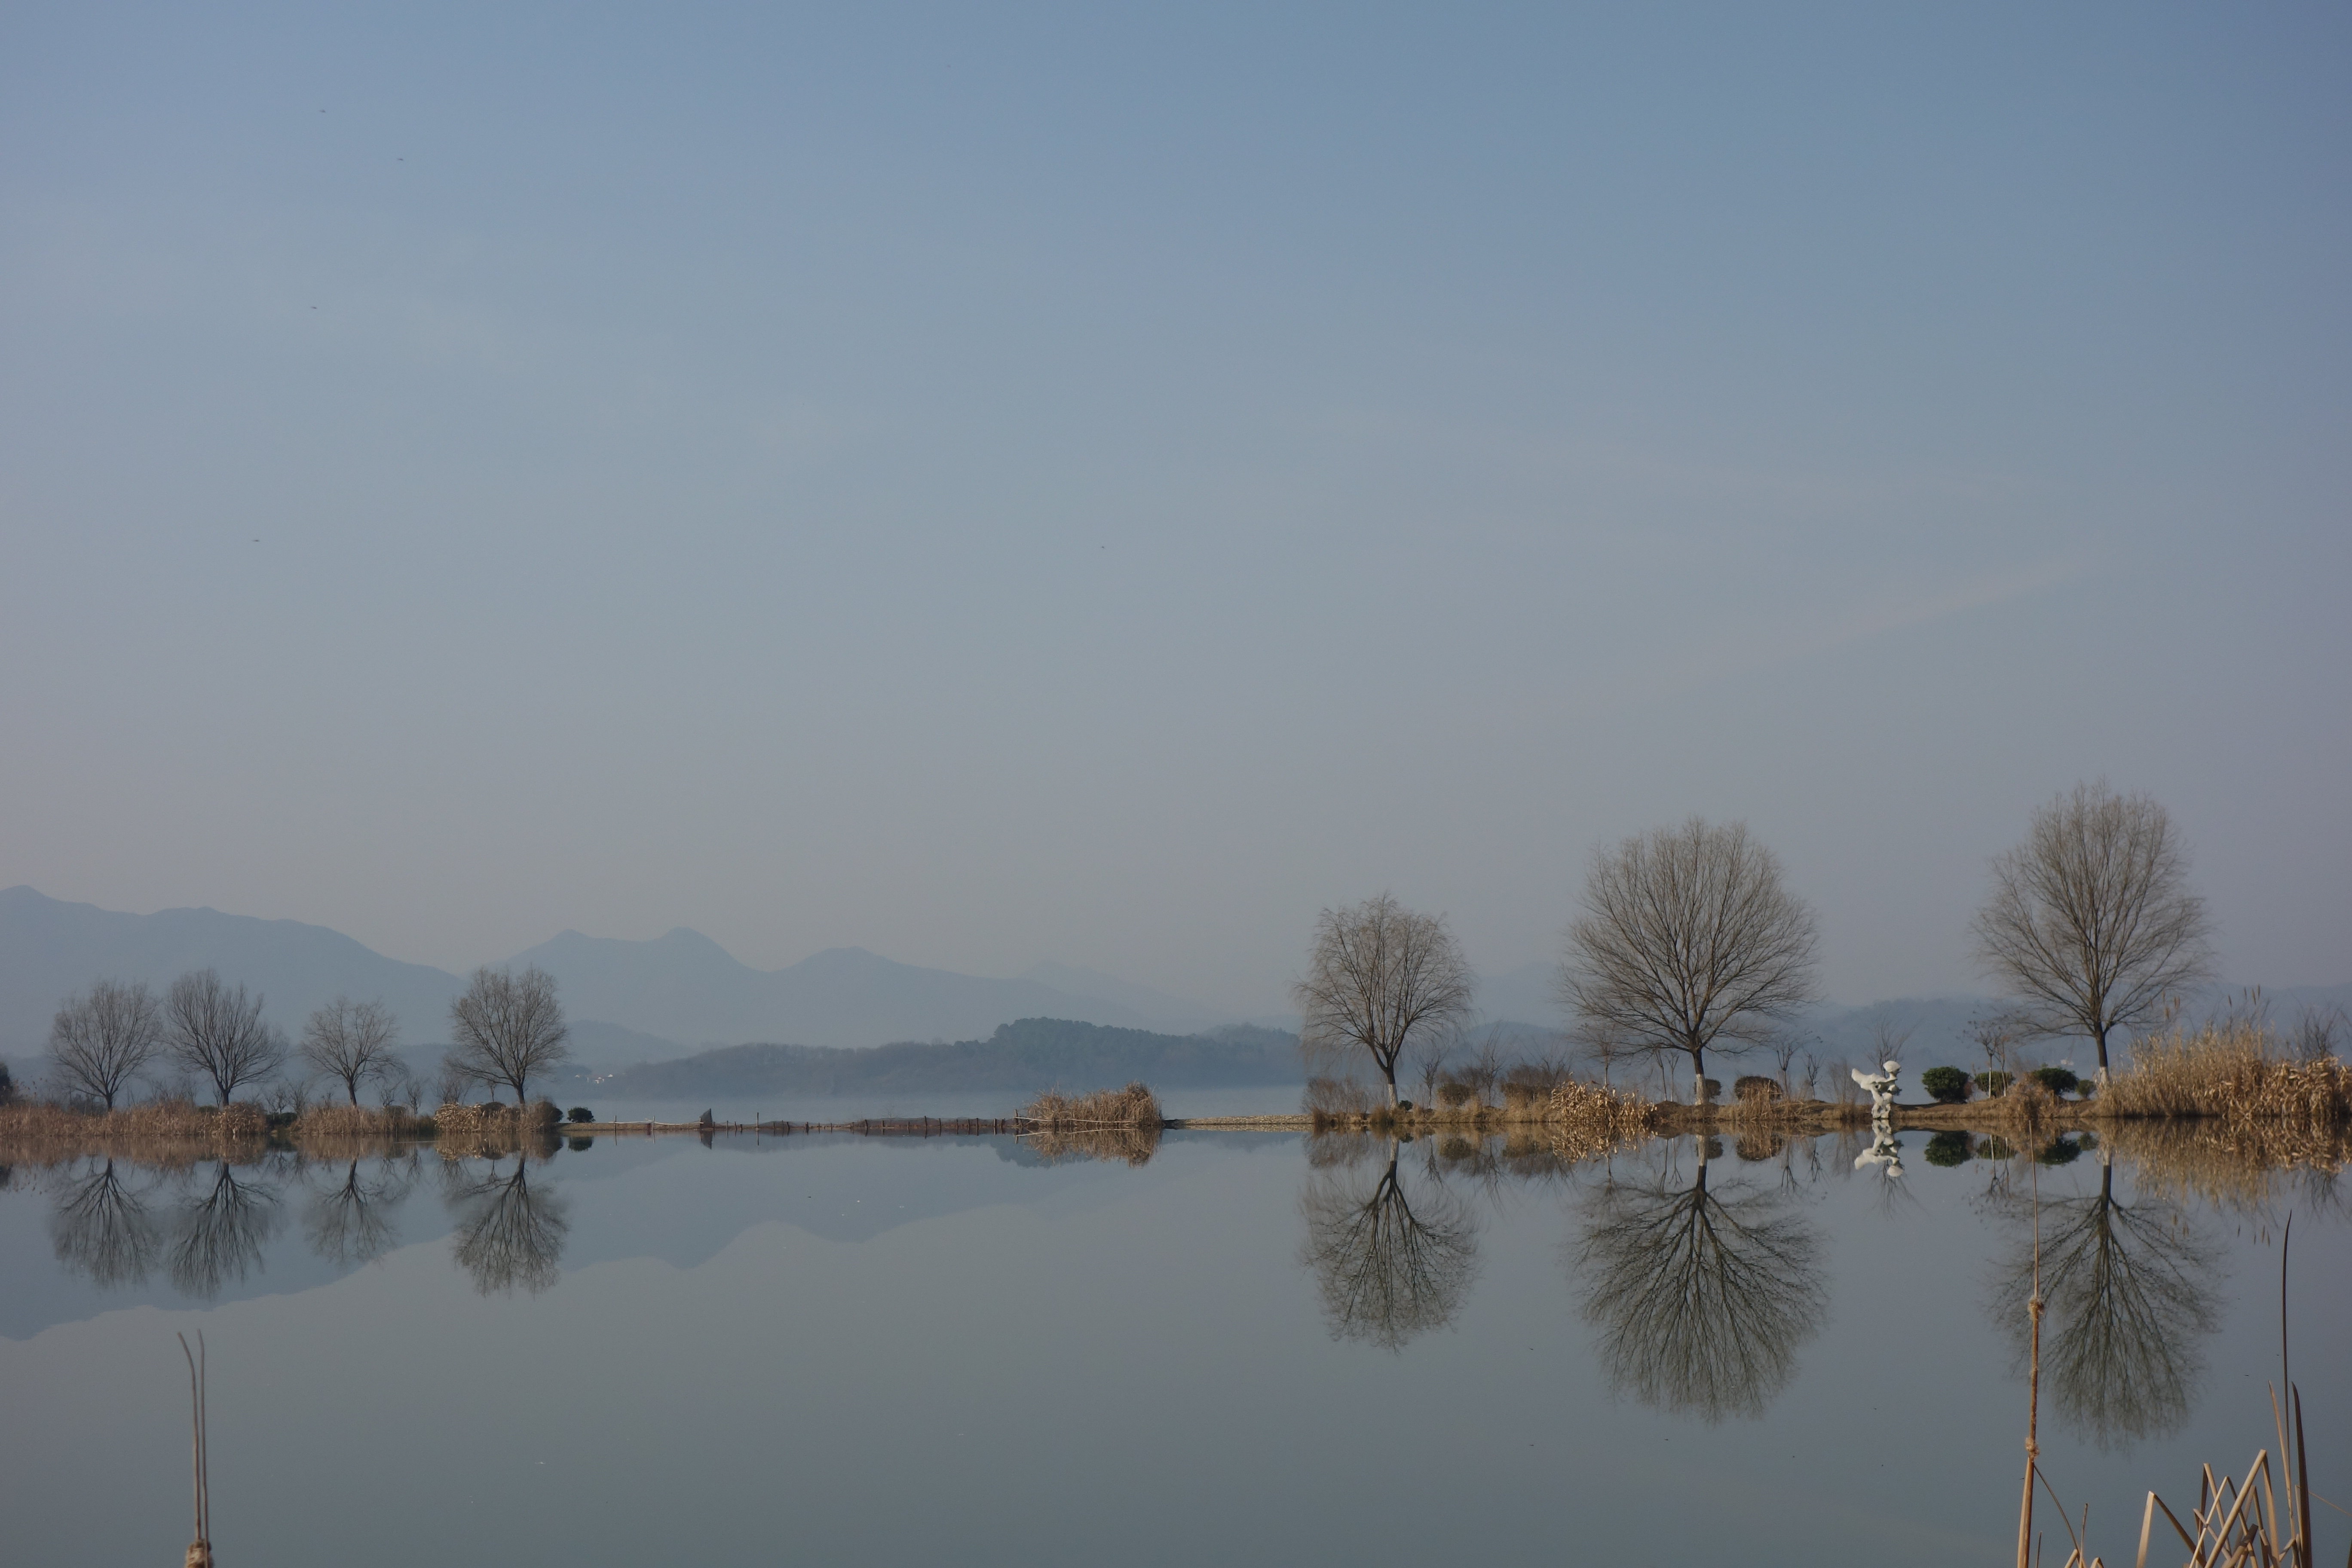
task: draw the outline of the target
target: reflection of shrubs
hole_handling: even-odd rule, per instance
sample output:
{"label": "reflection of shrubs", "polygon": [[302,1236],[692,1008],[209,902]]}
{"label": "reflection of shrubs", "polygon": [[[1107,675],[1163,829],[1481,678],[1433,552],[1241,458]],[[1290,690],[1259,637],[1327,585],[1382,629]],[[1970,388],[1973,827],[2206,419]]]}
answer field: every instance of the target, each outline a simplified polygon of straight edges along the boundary
{"label": "reflection of shrubs", "polygon": [[1973,1080],[1976,1086],[1990,1097],[1996,1097],[2005,1092],[2014,1081],[2014,1075],[2005,1071],[1995,1070],[1976,1074]]}
{"label": "reflection of shrubs", "polygon": [[1950,1130],[1935,1133],[1928,1141],[1925,1157],[1929,1164],[1947,1167],[1958,1166],[1969,1163],[1974,1152],[1969,1134],[1963,1131]]}
{"label": "reflection of shrubs", "polygon": [[2063,1137],[2053,1141],[2036,1152],[2034,1157],[2037,1163],[2049,1166],[2061,1166],[2072,1163],[2080,1157],[2083,1152],[2083,1145],[2073,1137]]}
{"label": "reflection of shrubs", "polygon": [[586,1137],[572,1137],[566,1140],[569,1149],[575,1152],[585,1152],[593,1148],[594,1139]]}
{"label": "reflection of shrubs", "polygon": [[1768,1130],[1741,1132],[1735,1145],[1735,1153],[1743,1162],[1750,1163],[1765,1163],[1779,1158],[1787,1147],[1787,1140],[1782,1134]]}
{"label": "reflection of shrubs", "polygon": [[1944,1066],[1928,1068],[1921,1074],[1920,1082],[1923,1089],[1937,1102],[1949,1104],[1964,1103],[1970,1096],[1973,1085],[1968,1074],[1956,1068]]}
{"label": "reflection of shrubs", "polygon": [[1448,1134],[1438,1144],[1437,1152],[1440,1157],[1450,1162],[1455,1162],[1471,1159],[1478,1152],[1478,1145],[1459,1134]]}
{"label": "reflection of shrubs", "polygon": [[2076,1090],[2081,1081],[2075,1074],[2066,1068],[2056,1066],[2044,1066],[2032,1070],[2028,1076],[2051,1094],[2062,1097]]}
{"label": "reflection of shrubs", "polygon": [[574,1106],[569,1112],[569,1121],[574,1123],[586,1123],[593,1121],[593,1113],[590,1108],[583,1106]]}
{"label": "reflection of shrubs", "polygon": [[1979,1158],[1993,1161],[2006,1161],[2014,1158],[2015,1151],[2002,1137],[1988,1136],[1978,1144],[1976,1152]]}

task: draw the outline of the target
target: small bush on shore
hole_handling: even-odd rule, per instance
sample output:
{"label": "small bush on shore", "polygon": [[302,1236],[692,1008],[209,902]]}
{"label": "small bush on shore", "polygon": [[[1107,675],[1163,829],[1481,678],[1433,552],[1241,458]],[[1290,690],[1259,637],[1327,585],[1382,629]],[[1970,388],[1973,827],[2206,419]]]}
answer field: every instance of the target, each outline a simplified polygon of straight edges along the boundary
{"label": "small bush on shore", "polygon": [[1742,1103],[1773,1103],[1784,1099],[1784,1092],[1779,1083],[1770,1078],[1759,1075],[1746,1075],[1736,1079],[1734,1087],[1736,1099]]}
{"label": "small bush on shore", "polygon": [[2014,1075],[2005,1071],[1993,1070],[1976,1074],[1973,1080],[1976,1087],[1990,1097],[1997,1097],[2005,1092],[2016,1079]]}
{"label": "small bush on shore", "polygon": [[1921,1076],[1920,1082],[1923,1089],[1937,1102],[1949,1104],[1964,1103],[1969,1099],[1974,1086],[1968,1074],[1958,1068],[1946,1066],[1928,1068]]}
{"label": "small bush on shore", "polygon": [[2069,1068],[2053,1065],[2035,1068],[2027,1076],[2053,1096],[2061,1097],[2074,1092],[2080,1087],[2081,1079]]}
{"label": "small bush on shore", "polygon": [[568,1111],[569,1121],[573,1123],[586,1123],[593,1121],[593,1112],[590,1108],[583,1106],[574,1106]]}

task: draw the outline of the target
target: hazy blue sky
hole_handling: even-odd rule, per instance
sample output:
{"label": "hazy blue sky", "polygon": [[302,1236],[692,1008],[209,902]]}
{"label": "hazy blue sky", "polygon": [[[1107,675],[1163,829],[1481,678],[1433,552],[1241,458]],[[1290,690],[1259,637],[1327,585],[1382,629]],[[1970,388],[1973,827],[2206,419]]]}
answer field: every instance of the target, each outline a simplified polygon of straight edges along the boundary
{"label": "hazy blue sky", "polygon": [[2352,977],[2352,11],[2343,6],[1686,7],[15,5],[0,22],[0,881],[133,910],[191,903],[330,923],[397,956],[459,966],[571,927],[629,937],[690,923],[763,967],[838,943],[982,973],[1059,958],[1241,1009],[1279,1006],[1318,906],[1381,890],[1450,913],[1482,966],[1550,954],[1594,845],[1693,812],[1748,818],[1825,914],[1828,986],[1844,1000],[1973,985],[1965,921],[2032,805],[2086,775],[2156,792],[2185,826],[2236,978],[2287,984]]}

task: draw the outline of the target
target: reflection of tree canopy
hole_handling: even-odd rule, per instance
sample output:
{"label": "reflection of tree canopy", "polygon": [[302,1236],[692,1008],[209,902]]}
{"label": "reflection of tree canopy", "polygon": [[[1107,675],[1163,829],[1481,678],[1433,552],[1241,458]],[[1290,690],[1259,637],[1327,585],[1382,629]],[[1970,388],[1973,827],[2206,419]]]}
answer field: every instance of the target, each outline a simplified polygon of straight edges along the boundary
{"label": "reflection of tree canopy", "polygon": [[553,1285],[570,1222],[562,1197],[554,1193],[533,1193],[529,1183],[529,1162],[519,1156],[513,1173],[501,1175],[493,1163],[482,1177],[460,1184],[452,1198],[458,1215],[454,1242],[455,1260],[471,1275],[478,1291],[485,1295],[520,1288],[534,1295]]}
{"label": "reflection of tree canopy", "polygon": [[358,1159],[350,1160],[339,1181],[312,1190],[305,1218],[305,1229],[312,1248],[321,1257],[345,1266],[372,1262],[388,1251],[397,1238],[396,1215],[415,1179],[414,1163],[404,1164],[386,1158],[363,1175]]}
{"label": "reflection of tree canopy", "polygon": [[224,1160],[208,1187],[203,1185],[175,1206],[173,1238],[170,1246],[168,1266],[172,1280],[185,1294],[205,1300],[217,1295],[226,1285],[240,1281],[261,1264],[261,1249],[282,1218],[277,1189],[255,1179],[239,1180],[231,1165]]}
{"label": "reflection of tree canopy", "polygon": [[1784,1190],[1764,1191],[1739,1178],[1709,1184],[1709,1163],[1703,1158],[1687,1187],[1669,1170],[1645,1180],[1610,1180],[1591,1195],[1575,1263],[1586,1281],[1583,1315],[1605,1330],[1602,1352],[1614,1385],[1658,1409],[1698,1414],[1711,1423],[1731,1415],[1757,1417],[1795,1372],[1797,1348],[1819,1328],[1826,1298],[1817,1237]]}
{"label": "reflection of tree canopy", "polygon": [[119,1176],[110,1159],[65,1181],[50,1219],[53,1246],[59,1263],[102,1287],[142,1283],[155,1265],[161,1245],[160,1230],[147,1209],[144,1193]]}
{"label": "reflection of tree canopy", "polygon": [[1347,1164],[1331,1164],[1311,1173],[1300,1200],[1308,1235],[1300,1258],[1315,1275],[1333,1338],[1360,1339],[1395,1352],[1418,1333],[1445,1324],[1459,1309],[1475,1273],[1475,1226],[1465,1205],[1440,1183],[1429,1184],[1417,1205],[1409,1199],[1399,1179],[1396,1149],[1393,1144],[1373,1180]]}
{"label": "reflection of tree canopy", "polygon": [[[2183,1210],[2147,1194],[2126,1206],[2112,1194],[2113,1166],[2104,1164],[2095,1194],[2041,1203],[2041,1280],[2046,1310],[2042,1342],[2045,1382],[2059,1413],[2105,1447],[2179,1430],[2189,1413],[2192,1386],[2202,1363],[2196,1336],[2214,1331],[2219,1321],[2212,1246]],[[2021,1369],[2029,1348],[2027,1304],[2034,1284],[2031,1232],[2020,1236],[1996,1293],[1994,1310],[2018,1347]],[[2031,1221],[2031,1207],[2016,1206]]]}

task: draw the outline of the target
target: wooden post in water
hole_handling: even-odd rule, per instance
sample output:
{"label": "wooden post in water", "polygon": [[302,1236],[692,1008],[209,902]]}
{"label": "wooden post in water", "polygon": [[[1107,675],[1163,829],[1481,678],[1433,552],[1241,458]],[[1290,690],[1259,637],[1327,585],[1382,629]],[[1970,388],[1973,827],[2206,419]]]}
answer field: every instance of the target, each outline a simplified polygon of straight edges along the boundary
{"label": "wooden post in water", "polygon": [[[193,1418],[193,1458],[194,1538],[186,1551],[183,1568],[214,1568],[209,1538],[208,1481],[206,1462],[205,1375],[197,1353],[190,1352],[184,1334],[177,1335],[188,1363],[191,1379]],[[201,1331],[198,1339],[198,1352],[205,1348]]]}

